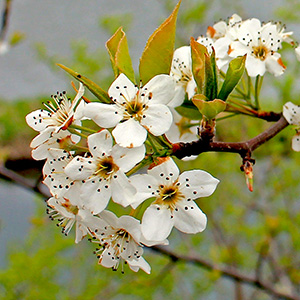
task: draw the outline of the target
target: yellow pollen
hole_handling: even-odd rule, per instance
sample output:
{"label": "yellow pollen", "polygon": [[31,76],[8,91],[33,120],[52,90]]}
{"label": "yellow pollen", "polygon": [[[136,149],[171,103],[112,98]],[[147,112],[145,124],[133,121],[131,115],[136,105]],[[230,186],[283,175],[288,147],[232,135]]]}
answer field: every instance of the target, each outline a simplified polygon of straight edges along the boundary
{"label": "yellow pollen", "polygon": [[267,56],[270,51],[263,45],[258,45],[260,46],[253,47],[253,52],[252,52],[255,57],[263,61],[265,60]]}

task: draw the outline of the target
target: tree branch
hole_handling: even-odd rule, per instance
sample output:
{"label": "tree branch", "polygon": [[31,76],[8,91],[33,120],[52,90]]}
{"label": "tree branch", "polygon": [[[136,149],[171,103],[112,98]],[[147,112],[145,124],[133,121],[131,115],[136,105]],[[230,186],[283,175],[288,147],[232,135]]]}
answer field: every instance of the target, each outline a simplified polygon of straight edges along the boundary
{"label": "tree branch", "polygon": [[295,295],[291,295],[278,291],[274,288],[272,284],[264,282],[257,278],[248,276],[240,273],[240,272],[224,267],[219,266],[208,261],[202,258],[194,256],[187,256],[178,254],[172,251],[165,247],[157,246],[152,246],[151,249],[170,258],[174,262],[184,262],[193,264],[203,268],[209,271],[215,271],[219,272],[222,277],[225,277],[235,281],[255,287],[279,299],[292,300],[300,300],[300,297]]}
{"label": "tree branch", "polygon": [[260,134],[253,138],[247,141],[243,142],[209,142],[205,139],[200,139],[196,141],[188,143],[179,143],[173,144],[173,151],[172,155],[176,156],[177,158],[181,159],[185,157],[194,155],[198,155],[204,152],[223,152],[236,153],[240,154],[243,158],[247,156],[250,158],[251,156],[251,152],[275,136],[286,127],[289,125],[289,124],[282,115],[279,120],[269,128]]}

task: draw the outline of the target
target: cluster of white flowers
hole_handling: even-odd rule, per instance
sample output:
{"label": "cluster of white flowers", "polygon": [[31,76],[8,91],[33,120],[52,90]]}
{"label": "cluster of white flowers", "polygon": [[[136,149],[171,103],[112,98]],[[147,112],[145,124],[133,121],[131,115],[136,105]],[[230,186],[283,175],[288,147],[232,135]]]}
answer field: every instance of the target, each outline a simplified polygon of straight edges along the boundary
{"label": "cluster of white flowers", "polygon": [[[291,38],[292,32],[285,32],[285,27],[277,22],[262,23],[259,19],[254,18],[243,20],[236,13],[229,18],[228,22],[222,21],[208,27],[206,36],[202,35],[196,41],[203,45],[208,49],[208,53],[215,51],[217,67],[221,70],[226,70],[230,61],[237,57],[246,55],[246,69],[250,77],[263,76],[266,71],[276,76],[282,75],[286,67],[281,60],[281,56],[278,52],[282,47],[283,41],[292,45],[295,44]],[[196,84],[193,78],[192,71],[191,51],[190,46],[184,46],[175,50],[171,74],[178,84],[178,93],[187,93],[190,99],[195,94],[196,88]],[[296,56],[300,52],[299,48],[296,48]]]}
{"label": "cluster of white flowers", "polygon": [[[83,100],[84,88],[81,83],[73,102],[67,97],[65,92],[52,96],[53,102],[45,103],[46,109],[35,111],[27,115],[26,120],[29,126],[40,133],[31,143],[33,159],[46,159],[43,171],[44,179],[43,183],[49,187],[52,197],[47,201],[50,218],[57,221],[67,236],[72,227],[76,223],[76,243],[80,242],[86,235],[90,235],[93,242],[101,246],[95,251],[101,265],[115,269],[123,262],[127,263],[132,270],[136,271],[140,268],[149,274],[151,268],[142,257],[143,245],[150,246],[169,243],[167,239],[173,227],[185,233],[195,233],[203,231],[206,226],[206,217],[193,200],[202,197],[206,197],[213,193],[219,181],[206,172],[199,170],[187,171],[181,174],[174,161],[169,157],[160,158],[147,170],[141,169],[138,174],[134,174],[134,168],[145,159],[148,154],[146,148],[148,138],[160,136],[168,132],[172,135],[173,116],[171,110],[174,105],[175,85],[173,78],[168,75],[157,75],[144,86],[135,86],[124,74],[120,74],[107,90],[111,100],[111,104],[93,102],[88,104]],[[145,211],[141,221],[125,214],[119,218],[106,209],[110,200],[124,207],[131,206],[135,211],[148,198],[153,200],[149,207],[142,206]],[[95,132],[85,137],[84,129],[80,130],[82,121],[87,119],[94,122]]]}
{"label": "cluster of white flowers", "polygon": [[[85,101],[84,87],[81,83],[73,101],[68,98],[65,92],[52,96],[52,101],[44,103],[45,109],[34,111],[25,117],[28,125],[40,133],[31,141],[32,157],[37,160],[46,160],[43,170],[44,184],[48,186],[52,197],[47,200],[49,217],[57,222],[67,236],[74,224],[76,228],[76,244],[87,236],[100,247],[95,251],[101,265],[115,270],[126,263],[134,271],[141,269],[149,274],[151,266],[142,258],[143,246],[166,245],[173,226],[183,233],[194,234],[205,230],[207,218],[195,202],[198,198],[211,196],[220,181],[203,170],[192,170],[181,173],[176,164],[167,152],[158,152],[157,144],[170,147],[171,143],[196,140],[199,121],[195,122],[178,114],[174,108],[180,106],[187,96],[189,100],[197,91],[197,86],[193,76],[192,67],[191,46],[184,46],[174,51],[170,75],[164,74],[156,75],[144,85],[136,86],[122,72],[108,88],[109,103]],[[285,68],[277,51],[281,48],[282,42],[292,43],[291,32],[286,32],[280,24],[271,22],[263,24],[257,19],[242,20],[238,15],[233,15],[228,22],[221,21],[208,28],[206,36],[200,36],[197,41],[205,46],[210,55],[215,50],[217,66],[222,71],[234,57],[247,55],[245,67],[249,76],[263,75],[267,71],[276,76],[282,74]],[[299,108],[288,102],[284,108],[284,116],[290,124],[300,125]],[[124,208],[131,207],[130,215],[123,214],[119,219],[113,212],[107,210],[110,200]],[[300,130],[298,126],[296,137],[293,141],[293,149],[300,151]],[[92,127],[83,127],[81,122],[88,122]]]}

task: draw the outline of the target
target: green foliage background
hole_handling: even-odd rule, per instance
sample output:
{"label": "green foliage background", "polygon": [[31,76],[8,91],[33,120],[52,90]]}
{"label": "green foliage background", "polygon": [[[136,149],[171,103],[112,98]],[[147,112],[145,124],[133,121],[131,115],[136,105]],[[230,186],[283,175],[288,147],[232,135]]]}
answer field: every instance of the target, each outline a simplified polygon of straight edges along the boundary
{"label": "green foliage background", "polygon": [[[250,193],[247,189],[243,175],[239,169],[241,162],[236,154],[214,153],[201,154],[195,161],[178,162],[182,170],[198,168],[208,171],[221,181],[216,191],[211,197],[198,199],[198,204],[208,217],[208,227],[202,234],[186,235],[174,230],[169,239],[172,250],[182,254],[199,256],[221,266],[226,266],[240,271],[245,274],[254,275],[258,270],[263,278],[267,279],[276,276],[276,286],[283,291],[289,291],[291,286],[296,289],[300,287],[300,227],[299,176],[300,154],[292,152],[289,145],[294,132],[290,127],[253,153],[257,163],[254,167],[254,192]],[[251,287],[242,286],[238,283],[222,278],[218,272],[210,272],[191,264],[176,263],[149,249],[145,249],[145,257],[152,267],[151,276],[140,271],[134,274],[124,266],[125,275],[97,265],[97,260],[93,253],[95,246],[85,240],[77,245],[74,244],[74,235],[63,236],[60,231],[46,216],[44,200],[35,195],[37,209],[35,215],[31,220],[31,229],[23,244],[12,240],[9,247],[6,267],[0,271],[0,299],[86,299],[272,299],[272,297]],[[56,71],[61,71],[54,65],[58,62],[80,72],[104,88],[109,86],[113,75],[110,69],[110,63],[104,47],[94,52],[90,52],[88,44],[81,42],[74,42],[71,46],[74,54],[70,57],[50,57],[42,44],[36,45],[39,58]],[[14,153],[12,149],[18,149],[18,144],[29,144],[31,139],[35,134],[25,123],[24,118],[27,113],[39,107],[46,98],[42,97],[33,101],[22,100],[12,103],[0,102],[0,134],[1,156],[4,161]],[[280,111],[283,103],[290,101],[300,104],[297,83],[299,68],[292,63],[292,56],[286,74],[276,79],[268,74],[264,85],[268,87],[262,93],[262,109]],[[177,46],[188,43],[188,38],[202,22],[212,15],[211,6],[219,1],[190,1],[183,1],[179,14]],[[217,139],[227,141],[240,141],[255,136],[270,125],[263,121],[244,117],[234,117],[217,123]],[[125,30],[131,26],[132,16],[127,14],[112,17],[104,17],[98,23],[111,34],[121,25]],[[283,6],[275,9],[273,13],[284,21],[300,22],[299,17],[296,13],[299,9],[297,2],[287,0]],[[243,15],[245,9],[239,4],[233,4],[227,0],[221,2],[234,11]],[[175,7],[175,1],[164,1],[166,15]],[[215,13],[215,17],[223,17],[220,12]],[[240,292],[243,298],[237,298]]]}

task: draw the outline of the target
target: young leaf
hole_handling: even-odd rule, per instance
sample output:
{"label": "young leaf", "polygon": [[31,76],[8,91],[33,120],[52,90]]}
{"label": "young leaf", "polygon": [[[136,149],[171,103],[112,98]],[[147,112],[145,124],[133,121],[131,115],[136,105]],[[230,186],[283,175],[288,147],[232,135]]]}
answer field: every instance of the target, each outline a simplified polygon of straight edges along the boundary
{"label": "young leaf", "polygon": [[226,101],[226,100],[229,95],[233,90],[240,80],[244,73],[245,67],[246,54],[245,56],[238,57],[232,60],[229,64],[229,66],[221,89],[219,93],[217,98]]}
{"label": "young leaf", "polygon": [[87,87],[101,102],[107,103],[111,103],[110,97],[108,95],[106,91],[105,91],[100,87],[92,81],[89,79],[67,67],[61,64],[56,64],[68,73]]}
{"label": "young leaf", "polygon": [[133,69],[128,47],[126,35],[121,26],[110,39],[106,43],[106,47],[108,51],[111,61],[115,76],[116,78],[120,73],[124,73],[132,82],[135,82],[134,70]]}
{"label": "young leaf", "polygon": [[202,119],[202,115],[197,108],[191,101],[185,101],[182,105],[175,108],[176,111],[182,116],[187,118],[191,120],[200,120]]}
{"label": "young leaf", "polygon": [[176,22],[178,11],[181,1],[180,0],[176,6],[172,13],[154,32],[150,37],[147,42],[146,46],[140,59],[140,63],[139,67],[140,77],[143,83],[146,84],[150,79],[159,74],[169,74],[171,66],[174,49]]}
{"label": "young leaf", "polygon": [[191,38],[191,42],[190,43],[191,47],[192,65],[192,70],[194,78],[197,84],[199,94],[200,93],[202,93],[204,88],[205,80],[205,53],[207,53],[207,51],[206,47],[197,42],[196,42],[194,38]]}
{"label": "young leaf", "polygon": [[215,99],[212,101],[207,101],[207,99],[204,95],[200,94],[196,94],[192,99],[192,101],[196,106],[200,112],[202,114],[208,119],[214,119],[219,113],[224,111],[226,107],[226,103],[223,101],[219,99]]}

